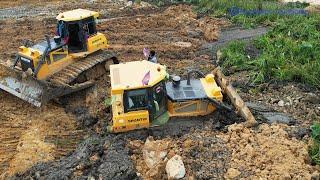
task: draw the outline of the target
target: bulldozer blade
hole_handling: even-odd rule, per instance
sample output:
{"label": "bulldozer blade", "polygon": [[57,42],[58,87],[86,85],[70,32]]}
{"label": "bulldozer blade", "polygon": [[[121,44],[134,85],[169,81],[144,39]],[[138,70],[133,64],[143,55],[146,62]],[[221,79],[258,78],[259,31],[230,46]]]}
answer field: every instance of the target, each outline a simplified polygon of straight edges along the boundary
{"label": "bulldozer blade", "polygon": [[52,99],[60,97],[74,92],[79,91],[92,86],[95,84],[93,81],[88,81],[80,84],[76,84],[72,86],[67,85],[61,86],[57,86],[50,83],[46,81],[42,81],[38,80],[31,76],[21,75],[24,73],[15,69],[11,69],[6,67],[9,73],[7,75],[0,77],[0,89],[1,89],[19,98],[32,104],[37,107],[40,107],[45,104]]}
{"label": "bulldozer blade", "polygon": [[39,107],[43,104],[42,100],[43,92],[44,91],[43,87],[38,84],[38,83],[28,80],[23,80],[12,77],[6,77],[0,79],[0,89],[2,89],[7,92],[36,106]]}
{"label": "bulldozer blade", "polygon": [[231,101],[232,104],[235,108],[237,113],[243,117],[246,121],[246,125],[249,127],[251,127],[257,124],[257,123],[249,108],[246,106],[244,102],[240,96],[231,84],[232,83],[229,83],[219,67],[218,67],[214,69],[212,73],[215,77],[215,79],[217,83],[222,89],[223,93],[227,95]]}

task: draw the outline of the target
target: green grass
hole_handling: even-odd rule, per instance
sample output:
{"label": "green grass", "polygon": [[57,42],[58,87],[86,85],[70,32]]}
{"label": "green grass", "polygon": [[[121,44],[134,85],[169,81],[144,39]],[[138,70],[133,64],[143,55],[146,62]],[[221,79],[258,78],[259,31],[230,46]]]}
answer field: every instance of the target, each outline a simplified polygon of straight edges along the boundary
{"label": "green grass", "polygon": [[222,66],[226,69],[231,67],[237,70],[251,70],[253,81],[259,83],[274,79],[284,81],[292,81],[306,83],[316,87],[320,88],[320,16],[313,15],[308,17],[300,16],[295,16],[287,18],[278,19],[267,34],[258,38],[253,42],[256,48],[260,49],[262,52],[259,57],[252,59],[245,54],[245,44],[242,42],[233,42],[223,49],[222,50],[223,55],[222,58],[223,62]]}
{"label": "green grass", "polygon": [[235,6],[244,9],[248,10],[255,9],[263,8],[264,9],[273,9],[271,10],[279,9],[281,4],[274,0],[265,1],[259,0],[195,0],[197,1],[192,1],[192,3],[196,4],[198,8],[197,8],[199,11],[212,13],[212,15],[217,16],[225,16],[228,8],[234,7]]}
{"label": "green grass", "polygon": [[309,155],[314,163],[319,164],[320,164],[320,124],[318,123],[316,123],[311,126],[311,132],[312,130],[311,136],[312,140],[312,144],[309,149]]}
{"label": "green grass", "polygon": [[303,8],[308,5],[305,3],[291,3],[285,4],[281,3],[276,0],[185,0],[195,5],[196,7],[195,9],[200,13],[206,13],[216,17],[226,17],[230,18],[233,23],[241,25],[245,27],[254,27],[261,24],[268,25],[272,25],[272,23],[279,19],[283,17],[275,14],[262,15],[258,16],[253,16],[249,17],[244,15],[238,15],[234,17],[228,17],[227,10],[232,7],[237,7],[246,10],[260,9],[267,10],[291,9],[294,8]]}
{"label": "green grass", "polygon": [[260,25],[271,26],[269,33],[257,39],[253,42],[254,46],[262,52],[259,57],[253,58],[247,55],[245,49],[245,43],[241,42],[232,42],[226,48],[222,49],[223,56],[223,62],[222,66],[226,69],[231,68],[236,71],[247,70],[251,72],[252,81],[256,83],[260,83],[268,81],[272,79],[283,81],[293,81],[305,83],[320,88],[320,20],[319,15],[304,16],[300,15],[288,15],[286,16],[273,14],[252,16],[239,15],[234,17],[228,17],[227,9],[235,6],[247,10],[257,9],[272,10],[299,8],[303,8],[308,5],[304,3],[291,3],[287,4],[279,3],[278,0],[185,0],[177,1],[173,2],[185,2],[194,4],[198,13],[205,13],[217,17],[227,17],[235,24],[250,28]]}

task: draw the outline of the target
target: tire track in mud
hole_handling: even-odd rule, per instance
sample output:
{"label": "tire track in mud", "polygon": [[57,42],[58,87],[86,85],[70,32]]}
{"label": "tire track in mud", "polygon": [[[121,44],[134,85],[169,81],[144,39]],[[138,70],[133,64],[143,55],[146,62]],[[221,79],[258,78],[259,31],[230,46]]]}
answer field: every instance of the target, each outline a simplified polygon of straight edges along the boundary
{"label": "tire track in mud", "polygon": [[82,138],[85,133],[81,130],[77,130],[76,122],[72,117],[64,112],[64,109],[50,104],[45,107],[38,109],[1,90],[0,93],[0,107],[1,111],[0,118],[0,178],[5,178],[14,174],[14,173],[23,171],[35,163],[61,157],[74,150],[78,143]]}

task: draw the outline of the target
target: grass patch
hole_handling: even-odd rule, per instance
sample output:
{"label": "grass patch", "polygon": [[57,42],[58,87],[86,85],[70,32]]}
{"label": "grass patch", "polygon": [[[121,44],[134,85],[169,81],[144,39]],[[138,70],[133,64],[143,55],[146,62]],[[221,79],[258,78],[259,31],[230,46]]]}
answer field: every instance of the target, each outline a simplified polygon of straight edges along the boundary
{"label": "grass patch", "polygon": [[318,123],[316,123],[311,126],[311,131],[312,144],[309,148],[309,155],[314,163],[316,164],[320,164],[320,124]]}
{"label": "grass patch", "polygon": [[275,10],[281,8],[282,5],[275,0],[263,0],[265,1],[259,0],[198,0],[196,1],[192,1],[192,3],[196,4],[199,11],[212,13],[211,14],[214,16],[226,16],[227,10],[232,7],[236,7],[247,10],[257,9],[261,9]]}
{"label": "grass patch", "polygon": [[254,42],[255,47],[261,50],[262,53],[257,57],[253,59],[247,56],[245,50],[245,46],[243,42],[235,42],[231,43],[222,50],[223,55],[222,58],[223,62],[222,66],[226,69],[232,67],[238,70],[252,70],[252,80],[257,83],[264,82],[273,79],[284,81],[295,81],[309,84],[318,88],[320,88],[320,16],[311,16],[307,17],[301,16],[294,16],[289,18],[278,19],[275,23],[274,27],[265,35],[256,39]]}
{"label": "grass patch", "polygon": [[215,17],[226,17],[230,18],[233,23],[241,25],[248,28],[254,27],[261,24],[268,25],[272,25],[272,23],[286,16],[283,15],[273,14],[260,15],[254,16],[239,15],[232,17],[228,17],[227,11],[229,8],[236,7],[240,8],[244,10],[259,10],[257,9],[266,10],[280,10],[287,9],[304,8],[308,6],[308,3],[303,3],[295,2],[286,4],[278,2],[278,0],[186,0],[186,1],[195,5],[196,7],[195,9],[201,14],[209,14]]}

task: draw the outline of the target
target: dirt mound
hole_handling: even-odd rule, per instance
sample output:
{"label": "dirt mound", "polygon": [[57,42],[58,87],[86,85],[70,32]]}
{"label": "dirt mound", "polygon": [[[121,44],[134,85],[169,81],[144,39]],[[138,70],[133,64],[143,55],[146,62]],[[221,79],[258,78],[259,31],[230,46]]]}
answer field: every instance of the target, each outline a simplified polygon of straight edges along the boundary
{"label": "dirt mound", "polygon": [[[143,179],[162,179],[167,177],[164,169],[167,161],[175,155],[180,155],[183,159],[186,170],[186,178],[203,179],[221,179],[226,171],[228,166],[229,156],[229,151],[226,150],[226,147],[222,140],[216,137],[214,132],[203,131],[205,132],[196,131],[189,134],[187,134],[179,138],[166,138],[159,140],[153,141],[153,146],[151,149],[143,141],[135,140],[129,142],[129,146],[134,154],[131,157],[137,170],[137,174]],[[160,149],[165,156],[151,168],[147,164],[151,160],[146,160],[146,156],[143,154],[146,148],[150,151],[150,155],[155,154]]]}
{"label": "dirt mound", "polygon": [[231,153],[231,160],[229,166],[235,170],[230,170],[229,174],[224,175],[226,178],[230,178],[230,172],[235,172],[239,171],[237,178],[268,179],[284,179],[289,178],[306,179],[310,179],[311,175],[316,169],[309,164],[308,159],[307,144],[294,138],[289,138],[288,133],[284,130],[289,126],[283,125],[268,125],[264,124],[259,126],[256,130],[246,128],[241,124],[230,125],[227,133],[218,135],[218,137],[223,139]]}

